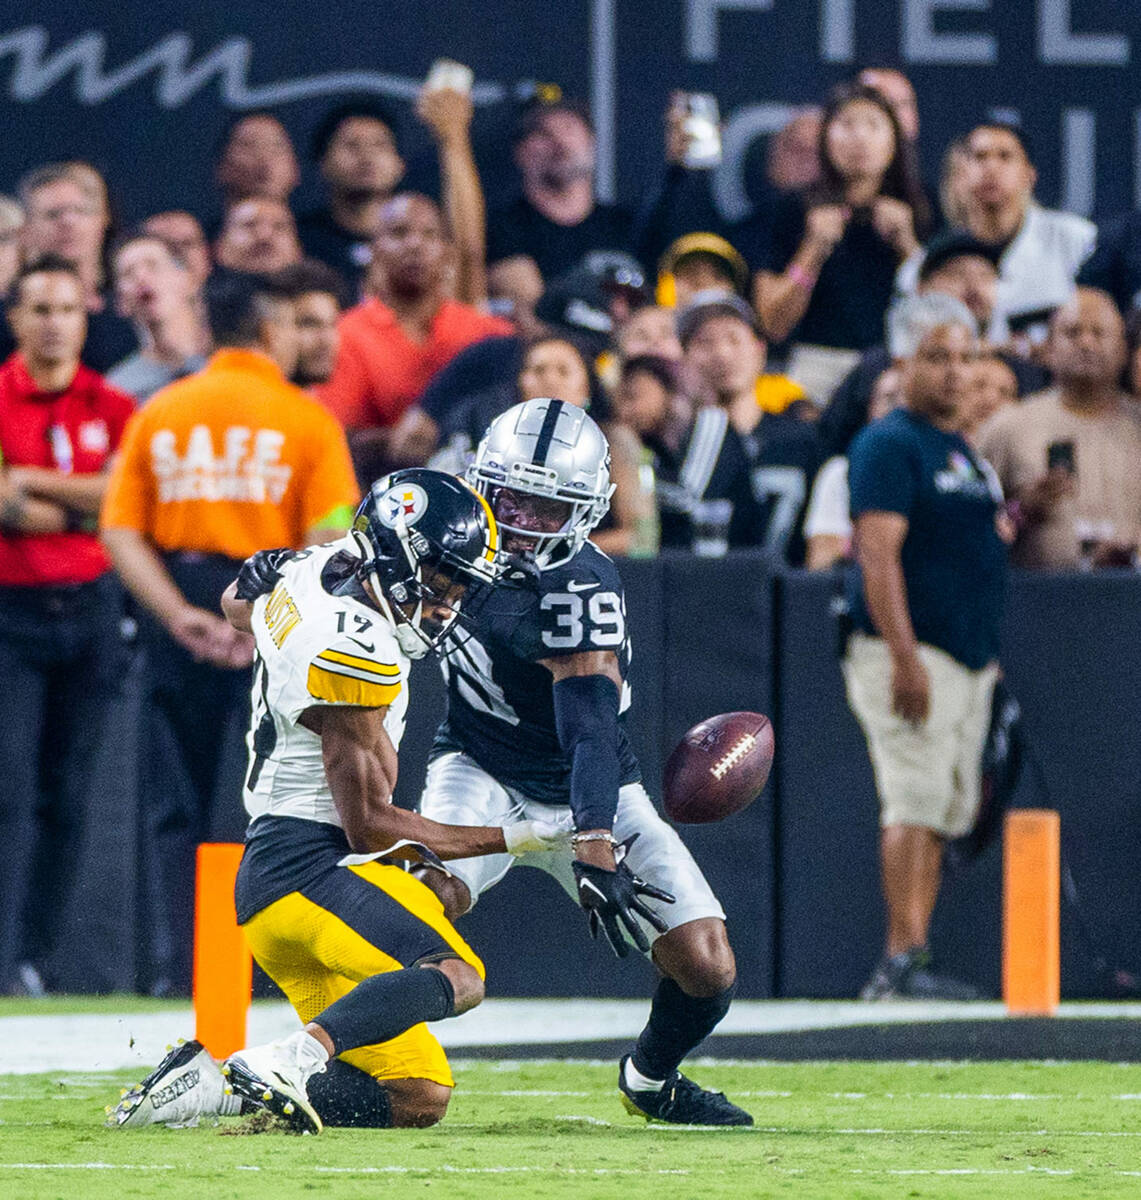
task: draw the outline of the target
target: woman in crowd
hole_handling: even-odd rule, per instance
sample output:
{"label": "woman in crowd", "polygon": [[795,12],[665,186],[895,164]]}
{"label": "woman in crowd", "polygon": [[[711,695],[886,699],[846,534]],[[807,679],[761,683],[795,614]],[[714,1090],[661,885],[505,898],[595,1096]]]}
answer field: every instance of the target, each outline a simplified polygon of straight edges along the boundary
{"label": "woman in crowd", "polygon": [[891,298],[896,270],[930,232],[931,217],[918,172],[914,147],[902,137],[892,106],[876,90],[856,85],[837,90],[826,107],[820,133],[821,182],[807,192],[787,195],[775,214],[766,266],[754,280],[754,302],[767,335],[774,342],[792,341],[788,372],[820,403],[863,350],[882,341],[883,317]]}

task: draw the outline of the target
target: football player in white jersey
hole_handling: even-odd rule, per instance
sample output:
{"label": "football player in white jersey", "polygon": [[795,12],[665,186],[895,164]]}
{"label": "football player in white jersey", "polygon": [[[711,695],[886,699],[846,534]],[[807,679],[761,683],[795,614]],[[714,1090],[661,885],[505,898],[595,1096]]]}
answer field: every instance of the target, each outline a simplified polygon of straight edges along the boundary
{"label": "football player in white jersey", "polygon": [[255,634],[257,652],[245,801],[251,820],[236,887],[236,910],[256,960],[286,994],[306,1027],[278,1042],[242,1050],[219,1066],[197,1041],[182,1043],[111,1111],[108,1124],[121,1128],[195,1123],[200,1116],[236,1114],[246,1106],[264,1106],[302,1131],[319,1132],[323,1124],[368,1127],[429,1125],[443,1117],[454,1084],[445,1054],[423,1023],[463,1013],[483,999],[483,964],[450,924],[435,893],[387,859],[404,858],[445,872],[442,860],[547,849],[567,836],[555,822],[536,821],[523,828],[446,825],[392,805],[410,662],[439,647],[456,629],[459,608],[495,580],[496,524],[483,497],[451,476],[418,467],[396,473],[373,485],[345,539],[301,552],[263,551],[249,560],[222,599],[230,622]]}

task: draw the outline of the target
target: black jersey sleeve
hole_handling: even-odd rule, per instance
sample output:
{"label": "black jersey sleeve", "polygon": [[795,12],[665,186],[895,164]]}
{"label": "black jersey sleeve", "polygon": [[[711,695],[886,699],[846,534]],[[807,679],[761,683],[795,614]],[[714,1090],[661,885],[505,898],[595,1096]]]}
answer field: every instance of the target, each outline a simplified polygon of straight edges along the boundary
{"label": "black jersey sleeve", "polygon": [[512,648],[520,657],[532,662],[596,650],[620,652],[626,641],[626,619],[622,583],[616,567],[611,560],[589,544],[567,564],[541,573],[534,584],[530,618],[517,623],[512,640]]}

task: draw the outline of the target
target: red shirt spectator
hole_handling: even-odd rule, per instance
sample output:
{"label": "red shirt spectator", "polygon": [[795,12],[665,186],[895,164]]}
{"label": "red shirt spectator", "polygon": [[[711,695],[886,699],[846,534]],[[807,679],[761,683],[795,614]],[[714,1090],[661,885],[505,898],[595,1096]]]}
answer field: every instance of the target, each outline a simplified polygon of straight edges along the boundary
{"label": "red shirt spectator", "polygon": [[416,194],[402,194],[386,202],[373,245],[373,258],[366,286],[373,297],[346,313],[341,322],[341,346],[333,376],[320,397],[349,430],[394,426],[401,415],[417,399],[432,376],[464,348],[484,338],[515,332],[509,323],[447,298],[447,281],[452,247],[440,210],[432,200]]}
{"label": "red shirt spectator", "polygon": [[443,300],[431,320],[425,341],[413,341],[399,321],[395,312],[379,300],[372,297],[345,314],[340,324],[341,346],[334,375],[323,391],[322,400],[349,430],[379,425],[392,426],[420,395],[434,374],[468,346],[487,337],[512,334],[513,326],[508,322],[452,300]]}
{"label": "red shirt spectator", "polygon": [[[60,392],[44,392],[32,378],[19,352],[0,365],[0,446],[4,467],[39,467],[76,475],[101,473],[117,447],[126,421],[134,409],[133,400],[86,366],[79,366],[70,384]],[[43,586],[92,582],[111,566],[97,538],[93,529],[52,533],[0,535],[0,586]]]}

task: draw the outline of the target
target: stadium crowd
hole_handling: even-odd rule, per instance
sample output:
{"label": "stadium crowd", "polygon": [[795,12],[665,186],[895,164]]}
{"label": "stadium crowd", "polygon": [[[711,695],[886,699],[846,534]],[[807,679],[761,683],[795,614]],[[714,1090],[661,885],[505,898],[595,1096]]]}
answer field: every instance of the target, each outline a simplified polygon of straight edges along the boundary
{"label": "stadium crowd", "polygon": [[[113,200],[130,184],[76,160],[31,169],[0,200],[0,451],[0,656],[11,681],[0,706],[6,737],[0,767],[20,795],[0,810],[11,865],[0,893],[0,991],[39,992],[54,917],[29,903],[30,879],[59,872],[68,841],[45,852],[35,813],[50,808],[53,837],[80,837],[81,769],[98,725],[67,702],[77,683],[94,710],[128,653],[110,634],[127,593],[150,664],[147,749],[164,804],[149,815],[156,918],[141,986],[156,993],[188,986],[187,889],[185,847],[211,834],[233,837],[244,720],[206,754],[200,726],[180,730],[169,696],[197,687],[227,714],[247,690],[251,647],[216,617],[216,597],[246,555],[264,546],[320,540],[345,527],[359,488],[392,467],[427,464],[462,473],[489,422],[519,400],[551,395],[590,410],[610,439],[615,497],[595,542],[611,556],[762,548],[779,560],[823,571],[853,559],[846,453],[855,435],[902,404],[901,377],[932,303],[978,335],[955,408],[956,432],[993,465],[1004,491],[1003,530],[1018,566],[1093,570],[1136,563],[1141,532],[1141,268],[1137,213],[1101,225],[1037,202],[1033,147],[1018,126],[982,121],[945,148],[937,183],[919,172],[920,108],[908,79],[894,70],[865,70],[771,138],[764,191],[747,220],[731,225],[719,216],[684,94],[665,113],[664,170],[634,211],[595,197],[595,140],[588,110],[547,86],[520,108],[511,141],[519,194],[509,206],[487,212],[471,142],[472,100],[461,88],[426,86],[414,107],[437,147],[439,197],[402,190],[404,115],[369,97],[338,105],[317,126],[308,149],[326,198],[317,210],[293,212],[302,158],[272,111],[237,115],[217,144],[215,212],[155,212],[130,229],[118,228]],[[206,474],[232,493],[259,478],[258,521],[241,531],[212,523]],[[293,423],[288,442],[218,440],[244,403],[249,434],[267,412]],[[282,514],[273,478],[305,477],[306,502]],[[192,432],[182,459],[163,439],[170,425]],[[50,884],[60,910],[68,885]]]}

